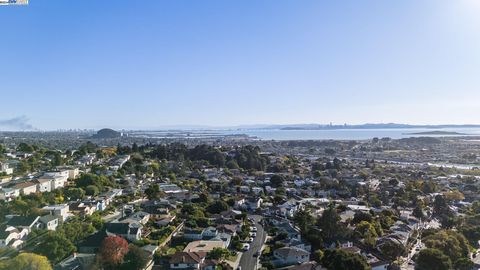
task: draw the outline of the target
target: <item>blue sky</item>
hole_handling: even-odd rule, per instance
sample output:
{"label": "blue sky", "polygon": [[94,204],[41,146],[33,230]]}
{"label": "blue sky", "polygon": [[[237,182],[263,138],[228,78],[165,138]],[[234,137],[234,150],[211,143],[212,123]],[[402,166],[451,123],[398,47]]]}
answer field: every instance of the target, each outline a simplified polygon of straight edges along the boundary
{"label": "blue sky", "polygon": [[0,57],[0,121],[21,116],[38,129],[79,128],[153,128],[176,125],[226,126],[252,124],[396,122],[416,124],[463,123],[480,123],[478,116],[480,109],[480,2],[475,0],[329,1],[311,0],[169,0],[128,1],[124,0],[30,0],[30,6],[0,6],[0,39],[2,43]]}

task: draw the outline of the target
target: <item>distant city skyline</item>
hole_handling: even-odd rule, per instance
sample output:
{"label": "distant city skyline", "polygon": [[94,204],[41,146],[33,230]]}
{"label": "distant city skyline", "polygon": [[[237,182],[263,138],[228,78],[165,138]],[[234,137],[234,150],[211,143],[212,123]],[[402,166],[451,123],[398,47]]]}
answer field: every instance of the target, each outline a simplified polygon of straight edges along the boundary
{"label": "distant city skyline", "polygon": [[480,2],[472,0],[447,1],[441,0],[380,2],[376,1],[276,1],[272,0],[260,1],[144,1],[136,5],[127,0],[86,1],[74,0],[68,1],[51,0],[47,1],[30,1],[28,6],[0,6],[1,34],[4,46],[0,58],[0,131],[8,128],[49,130],[85,128],[146,129],[180,126],[202,126],[219,127],[244,125],[307,124],[353,124],[376,123],[429,124],[479,124],[480,72]]}

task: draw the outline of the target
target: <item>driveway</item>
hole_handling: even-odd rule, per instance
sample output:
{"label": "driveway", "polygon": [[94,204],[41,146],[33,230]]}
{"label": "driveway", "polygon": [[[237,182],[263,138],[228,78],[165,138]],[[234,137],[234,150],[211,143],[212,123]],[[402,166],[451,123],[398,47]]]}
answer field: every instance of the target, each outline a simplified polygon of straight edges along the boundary
{"label": "driveway", "polygon": [[250,249],[242,254],[239,265],[241,266],[242,270],[253,270],[257,269],[258,257],[254,257],[254,254],[259,251],[260,251],[266,239],[267,234],[264,230],[263,226],[258,223],[263,217],[256,215],[250,215],[247,217],[255,219],[254,226],[258,227],[257,228],[257,235],[253,242],[250,245]]}

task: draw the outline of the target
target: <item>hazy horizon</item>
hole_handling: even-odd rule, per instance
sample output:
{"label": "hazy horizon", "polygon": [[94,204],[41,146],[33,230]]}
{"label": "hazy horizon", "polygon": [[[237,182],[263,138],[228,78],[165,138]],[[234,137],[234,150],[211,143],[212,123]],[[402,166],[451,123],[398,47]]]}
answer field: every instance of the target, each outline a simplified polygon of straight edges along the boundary
{"label": "hazy horizon", "polygon": [[422,124],[477,124],[480,78],[477,74],[480,69],[480,2],[472,0],[447,1],[442,0],[382,2],[374,1],[251,1],[142,1],[140,5],[124,0],[89,1],[31,0],[29,6],[1,6],[0,13],[1,33],[5,46],[0,58],[1,89],[0,130],[8,128],[48,130],[67,129],[96,129],[107,127],[118,129],[154,129],[171,126],[204,126],[217,127],[251,125],[289,125],[306,123],[335,124],[389,123]]}

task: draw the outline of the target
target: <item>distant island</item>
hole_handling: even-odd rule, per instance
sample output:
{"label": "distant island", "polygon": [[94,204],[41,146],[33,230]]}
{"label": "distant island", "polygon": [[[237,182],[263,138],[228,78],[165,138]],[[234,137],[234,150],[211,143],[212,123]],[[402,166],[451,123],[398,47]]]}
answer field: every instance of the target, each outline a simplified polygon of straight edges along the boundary
{"label": "distant island", "polygon": [[407,133],[403,133],[406,135],[467,135],[469,134],[456,132],[450,131],[427,131],[425,132]]}
{"label": "distant island", "polygon": [[97,133],[92,136],[92,138],[99,139],[103,139],[118,138],[122,136],[122,134],[121,133],[114,130],[107,128],[106,128],[99,130]]}
{"label": "distant island", "polygon": [[[274,129],[287,130],[328,130],[351,129],[433,129],[456,128],[480,128],[480,125],[423,125],[411,125],[407,124],[387,123],[376,123],[378,124],[366,123],[368,124],[352,125],[346,124],[340,125],[336,125],[328,124],[330,125],[309,124],[287,125],[277,125],[268,127]],[[456,134],[450,134],[453,135],[458,135]]]}

